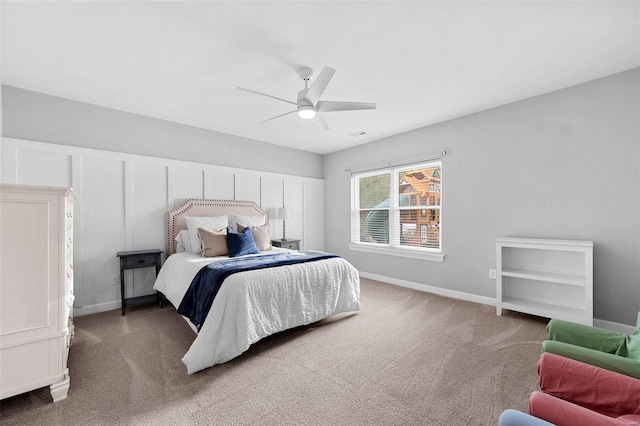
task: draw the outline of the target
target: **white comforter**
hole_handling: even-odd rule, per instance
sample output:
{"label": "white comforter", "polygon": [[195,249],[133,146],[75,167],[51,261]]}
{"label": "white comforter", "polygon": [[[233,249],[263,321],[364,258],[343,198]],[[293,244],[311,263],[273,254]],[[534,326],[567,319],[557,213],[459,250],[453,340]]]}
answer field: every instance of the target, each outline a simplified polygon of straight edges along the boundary
{"label": "white comforter", "polygon": [[[297,326],[309,324],[338,313],[360,310],[359,273],[353,266],[341,257],[237,273],[226,278],[214,300],[212,307],[200,331],[189,350],[182,359],[190,374],[214,365],[226,362],[246,351],[250,345],[267,336]],[[179,305],[195,274],[204,266],[214,261],[226,258],[205,258],[189,253],[175,253],[167,259],[154,283],[154,289],[163,293],[175,307]],[[195,327],[187,320],[195,332]]]}

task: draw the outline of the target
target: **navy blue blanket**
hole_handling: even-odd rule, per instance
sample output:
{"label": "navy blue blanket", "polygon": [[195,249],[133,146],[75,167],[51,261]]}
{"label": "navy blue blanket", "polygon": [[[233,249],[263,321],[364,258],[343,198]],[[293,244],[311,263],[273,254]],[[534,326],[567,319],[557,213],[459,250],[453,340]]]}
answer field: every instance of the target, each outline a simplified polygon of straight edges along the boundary
{"label": "navy blue blanket", "polygon": [[327,253],[311,252],[297,252],[277,253],[260,256],[237,257],[214,262],[202,268],[193,279],[177,310],[180,314],[188,318],[199,331],[225,278],[232,274],[239,272],[307,262],[312,261],[331,258],[340,256]]}

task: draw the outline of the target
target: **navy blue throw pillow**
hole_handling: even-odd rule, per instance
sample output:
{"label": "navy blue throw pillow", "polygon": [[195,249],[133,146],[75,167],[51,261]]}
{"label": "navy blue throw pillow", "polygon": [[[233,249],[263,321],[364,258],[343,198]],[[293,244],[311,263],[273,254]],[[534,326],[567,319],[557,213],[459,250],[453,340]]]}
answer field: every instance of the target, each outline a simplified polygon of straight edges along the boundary
{"label": "navy blue throw pillow", "polygon": [[232,231],[231,227],[227,227],[227,245],[230,257],[234,257],[259,253],[250,227],[245,228],[242,232],[238,233]]}

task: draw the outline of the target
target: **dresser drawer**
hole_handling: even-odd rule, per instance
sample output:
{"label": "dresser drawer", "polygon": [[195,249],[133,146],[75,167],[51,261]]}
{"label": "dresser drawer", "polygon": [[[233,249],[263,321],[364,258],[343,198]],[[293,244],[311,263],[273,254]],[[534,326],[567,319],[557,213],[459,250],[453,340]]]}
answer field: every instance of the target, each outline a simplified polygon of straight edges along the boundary
{"label": "dresser drawer", "polygon": [[128,257],[124,258],[124,267],[129,268],[142,267],[153,266],[157,264],[157,255],[142,255],[140,256],[136,256]]}

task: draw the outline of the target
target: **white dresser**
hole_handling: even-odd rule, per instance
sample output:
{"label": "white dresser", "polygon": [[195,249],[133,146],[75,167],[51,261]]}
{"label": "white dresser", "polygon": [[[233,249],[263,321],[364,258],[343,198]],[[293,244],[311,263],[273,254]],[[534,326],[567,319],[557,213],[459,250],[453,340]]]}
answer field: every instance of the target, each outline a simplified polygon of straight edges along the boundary
{"label": "white dresser", "polygon": [[70,382],[67,364],[69,347],[73,333],[72,315],[73,309],[73,203],[75,196],[71,188],[62,188],[0,184],[0,399],[49,385],[54,403],[67,397]]}

